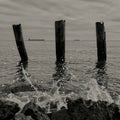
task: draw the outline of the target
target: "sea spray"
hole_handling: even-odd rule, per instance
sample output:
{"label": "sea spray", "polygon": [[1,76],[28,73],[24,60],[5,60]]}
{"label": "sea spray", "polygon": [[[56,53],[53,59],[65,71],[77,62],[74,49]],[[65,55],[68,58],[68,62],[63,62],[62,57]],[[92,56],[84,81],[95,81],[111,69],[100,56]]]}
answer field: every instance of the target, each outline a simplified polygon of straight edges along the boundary
{"label": "sea spray", "polygon": [[110,103],[113,103],[114,102],[112,98],[105,87],[103,86],[99,86],[96,80],[97,79],[92,78],[92,80],[91,78],[87,86],[87,99],[89,100],[90,99],[94,101],[99,101],[97,100],[106,101]]}
{"label": "sea spray", "polygon": [[28,82],[35,91],[37,95],[38,94],[38,90],[37,87],[34,86],[31,81],[29,77],[28,78],[28,74],[25,70],[22,64],[21,66],[23,75],[26,81],[27,79]]}

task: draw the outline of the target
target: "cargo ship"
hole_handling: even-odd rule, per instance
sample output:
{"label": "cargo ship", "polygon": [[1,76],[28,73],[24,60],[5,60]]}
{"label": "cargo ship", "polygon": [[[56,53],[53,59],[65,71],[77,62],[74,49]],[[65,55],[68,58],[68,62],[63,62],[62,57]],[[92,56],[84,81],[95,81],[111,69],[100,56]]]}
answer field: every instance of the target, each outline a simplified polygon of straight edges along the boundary
{"label": "cargo ship", "polygon": [[29,37],[28,41],[45,41],[45,39],[30,39]]}

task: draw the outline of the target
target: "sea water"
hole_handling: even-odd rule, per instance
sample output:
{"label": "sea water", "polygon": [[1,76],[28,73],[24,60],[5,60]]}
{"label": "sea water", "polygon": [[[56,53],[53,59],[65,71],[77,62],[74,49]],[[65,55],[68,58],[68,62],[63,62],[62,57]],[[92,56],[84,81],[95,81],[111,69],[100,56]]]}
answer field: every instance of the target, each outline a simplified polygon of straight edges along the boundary
{"label": "sea water", "polygon": [[[21,108],[30,101],[34,101],[42,107],[46,108],[47,112],[51,112],[50,105],[51,103],[56,104],[56,109],[59,110],[62,106],[66,107],[66,98],[77,99],[81,97],[86,100],[91,99],[94,101],[100,100],[107,101],[111,103],[115,102],[116,104],[120,105],[120,65],[120,41],[111,40],[107,41],[107,53],[108,58],[106,64],[102,67],[97,65],[96,60],[97,62],[96,47],[96,41],[92,40],[88,40],[74,41],[70,40],[66,41],[66,63],[60,69],[56,66],[55,61],[55,45],[53,40],[44,41],[38,42],[40,41],[25,41],[25,43],[29,58],[28,67],[24,68],[22,64],[18,66],[19,60],[20,60],[18,52],[14,41],[10,41],[6,40],[7,41],[1,41],[0,48],[0,67],[1,65],[0,73],[0,85],[2,86],[14,84],[17,82],[27,82],[35,91],[28,91],[16,93],[15,94],[11,93],[7,94],[6,99],[17,102]],[[39,84],[49,89],[49,91],[39,91],[38,88],[33,84]]]}

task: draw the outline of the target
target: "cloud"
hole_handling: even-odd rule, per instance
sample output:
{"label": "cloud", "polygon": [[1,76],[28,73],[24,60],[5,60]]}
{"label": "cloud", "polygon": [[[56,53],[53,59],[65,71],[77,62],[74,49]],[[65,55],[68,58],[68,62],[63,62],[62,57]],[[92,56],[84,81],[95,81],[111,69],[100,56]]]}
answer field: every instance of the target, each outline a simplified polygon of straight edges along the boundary
{"label": "cloud", "polygon": [[[93,33],[95,32],[95,22],[98,21],[102,20],[108,23],[106,27],[110,27],[111,30],[114,31],[116,27],[118,29],[116,26],[120,24],[119,21],[120,21],[119,12],[120,2],[115,0],[116,1],[111,0],[107,1],[107,0],[59,0],[0,0],[0,24],[1,28],[5,28],[10,31],[11,29],[11,25],[13,24],[22,23],[23,27],[24,27],[26,36],[30,35],[29,31],[31,31],[31,35],[36,35],[35,32],[37,33],[41,32],[40,35],[41,35],[48,31],[49,34],[44,37],[51,38],[55,38],[53,37],[54,29],[54,22],[55,20],[64,19],[68,22],[66,27],[70,38],[76,36],[76,34],[84,39],[84,33],[86,33],[86,31],[90,32],[89,35],[93,37]],[[112,25],[116,25],[113,28]],[[3,37],[5,36],[0,35]]]}

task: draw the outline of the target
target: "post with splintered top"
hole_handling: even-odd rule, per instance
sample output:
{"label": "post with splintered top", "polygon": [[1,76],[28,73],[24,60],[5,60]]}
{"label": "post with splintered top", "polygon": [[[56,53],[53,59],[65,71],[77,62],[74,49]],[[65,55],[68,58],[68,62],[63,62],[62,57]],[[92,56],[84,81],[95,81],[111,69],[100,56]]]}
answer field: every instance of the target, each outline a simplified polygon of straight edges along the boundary
{"label": "post with splintered top", "polygon": [[56,46],[56,63],[64,63],[65,61],[65,20],[59,20],[61,21],[56,21],[55,24],[55,32]]}
{"label": "post with splintered top", "polygon": [[28,58],[26,50],[24,43],[22,32],[22,29],[21,24],[17,24],[19,25],[13,25],[13,29],[15,37],[17,47],[21,58],[21,62],[27,62],[28,60]]}
{"label": "post with splintered top", "polygon": [[106,51],[106,34],[104,24],[103,22],[96,22],[96,30],[97,44],[97,48],[98,62],[105,62],[107,58]]}

